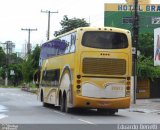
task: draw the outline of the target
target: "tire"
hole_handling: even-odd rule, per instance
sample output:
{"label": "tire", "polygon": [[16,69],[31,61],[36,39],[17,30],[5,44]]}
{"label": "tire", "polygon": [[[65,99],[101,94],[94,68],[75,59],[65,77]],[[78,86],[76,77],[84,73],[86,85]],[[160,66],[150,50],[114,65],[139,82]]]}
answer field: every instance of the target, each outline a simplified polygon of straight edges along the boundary
{"label": "tire", "polygon": [[48,104],[44,102],[43,90],[42,92],[41,90],[41,95],[40,99],[42,103],[43,108],[44,107],[47,107],[48,105]]}
{"label": "tire", "polygon": [[47,107],[49,105],[47,103],[43,102],[43,107]]}
{"label": "tire", "polygon": [[61,100],[60,103],[60,110],[61,112],[65,112],[65,98],[64,100],[63,95],[60,100]]}
{"label": "tire", "polygon": [[60,81],[61,81],[60,84],[60,88],[63,88],[64,86],[64,90],[62,94],[61,93],[60,106],[60,110],[63,112],[69,113],[71,110],[71,108],[69,108],[68,101],[72,101],[70,100],[71,92],[71,79],[70,70],[69,69],[65,69],[62,75],[62,77]]}
{"label": "tire", "polygon": [[72,112],[72,108],[69,108],[67,103],[68,99],[67,95],[65,98],[65,107],[64,105],[65,109],[66,114],[67,113],[71,113]]}

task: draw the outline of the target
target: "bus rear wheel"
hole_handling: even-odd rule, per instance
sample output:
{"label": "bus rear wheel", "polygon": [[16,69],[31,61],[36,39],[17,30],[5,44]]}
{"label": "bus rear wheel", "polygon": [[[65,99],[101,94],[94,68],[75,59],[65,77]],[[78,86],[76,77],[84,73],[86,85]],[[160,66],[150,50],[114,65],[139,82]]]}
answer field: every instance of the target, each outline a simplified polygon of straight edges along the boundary
{"label": "bus rear wheel", "polygon": [[61,112],[65,112],[65,100],[63,96],[62,96],[60,100],[60,110]]}
{"label": "bus rear wheel", "polygon": [[70,113],[72,108],[69,108],[68,103],[67,104],[68,99],[67,96],[63,96],[62,98],[61,96],[61,101],[60,108],[61,112],[63,112]]}
{"label": "bus rear wheel", "polygon": [[60,110],[63,112],[69,113],[71,109],[69,107],[69,101],[71,93],[71,76],[69,68],[66,68],[63,73],[62,76],[60,83],[60,88],[61,88],[65,89],[62,91],[60,91],[64,93],[61,93],[60,104]]}
{"label": "bus rear wheel", "polygon": [[69,108],[68,104],[68,100],[69,96],[68,98],[66,94],[65,101],[65,107],[64,105],[65,109],[66,114],[67,113],[71,113],[72,112],[72,108]]}

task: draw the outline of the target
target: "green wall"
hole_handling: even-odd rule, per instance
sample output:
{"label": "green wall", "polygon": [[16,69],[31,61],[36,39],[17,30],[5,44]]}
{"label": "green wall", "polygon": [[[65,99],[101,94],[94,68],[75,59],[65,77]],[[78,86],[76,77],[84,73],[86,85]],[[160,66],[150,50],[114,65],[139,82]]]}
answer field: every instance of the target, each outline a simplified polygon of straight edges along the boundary
{"label": "green wall", "polygon": [[[132,31],[132,24],[123,24],[122,19],[124,17],[133,17],[134,13],[135,12],[123,11],[105,11],[104,14],[104,26],[110,26],[122,28],[127,29],[131,31]],[[151,32],[152,33],[154,32],[154,28],[160,27],[160,24],[152,24],[152,17],[160,17],[160,12],[139,12],[139,33]]]}

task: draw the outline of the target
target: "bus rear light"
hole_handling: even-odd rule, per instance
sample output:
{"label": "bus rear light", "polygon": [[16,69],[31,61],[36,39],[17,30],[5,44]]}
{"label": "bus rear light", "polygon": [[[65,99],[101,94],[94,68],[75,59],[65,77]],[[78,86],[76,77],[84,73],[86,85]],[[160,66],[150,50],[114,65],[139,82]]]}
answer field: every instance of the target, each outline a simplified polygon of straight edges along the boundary
{"label": "bus rear light", "polygon": [[79,94],[82,92],[79,90],[76,91],[78,95]]}
{"label": "bus rear light", "polygon": [[81,80],[77,80],[77,84],[80,84],[81,82]]}
{"label": "bus rear light", "polygon": [[130,95],[130,91],[127,91],[126,93],[126,97],[129,97]]}
{"label": "bus rear light", "polygon": [[77,85],[77,89],[80,89],[81,87],[81,85]]}
{"label": "bus rear light", "polygon": [[81,75],[77,75],[77,78],[80,79],[81,77]]}
{"label": "bus rear light", "polygon": [[128,86],[130,86],[131,82],[130,84],[130,81],[127,81],[126,84]]}
{"label": "bus rear light", "polygon": [[128,92],[130,90],[130,86],[127,86],[126,89]]}
{"label": "bus rear light", "polygon": [[127,80],[130,80],[132,78],[128,77],[127,76]]}

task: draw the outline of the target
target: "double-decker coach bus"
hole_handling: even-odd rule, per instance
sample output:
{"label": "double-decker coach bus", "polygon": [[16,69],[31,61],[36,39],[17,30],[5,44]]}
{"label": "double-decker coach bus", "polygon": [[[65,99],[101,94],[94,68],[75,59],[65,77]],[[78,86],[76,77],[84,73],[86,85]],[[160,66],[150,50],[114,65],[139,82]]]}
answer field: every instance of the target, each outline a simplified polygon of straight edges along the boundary
{"label": "double-decker coach bus", "polygon": [[96,28],[98,27],[81,27],[74,30],[59,36],[53,39],[48,41],[41,46],[40,61],[41,71],[39,84],[40,88],[39,94],[41,102],[45,105],[48,104],[53,104],[56,106],[60,106],[60,110],[64,112],[69,112],[73,108],[93,108],[99,111],[107,112],[110,114],[114,114],[120,109],[129,108],[130,104],[131,75],[132,65],[131,39],[131,35],[130,31],[118,28],[108,27]]}

